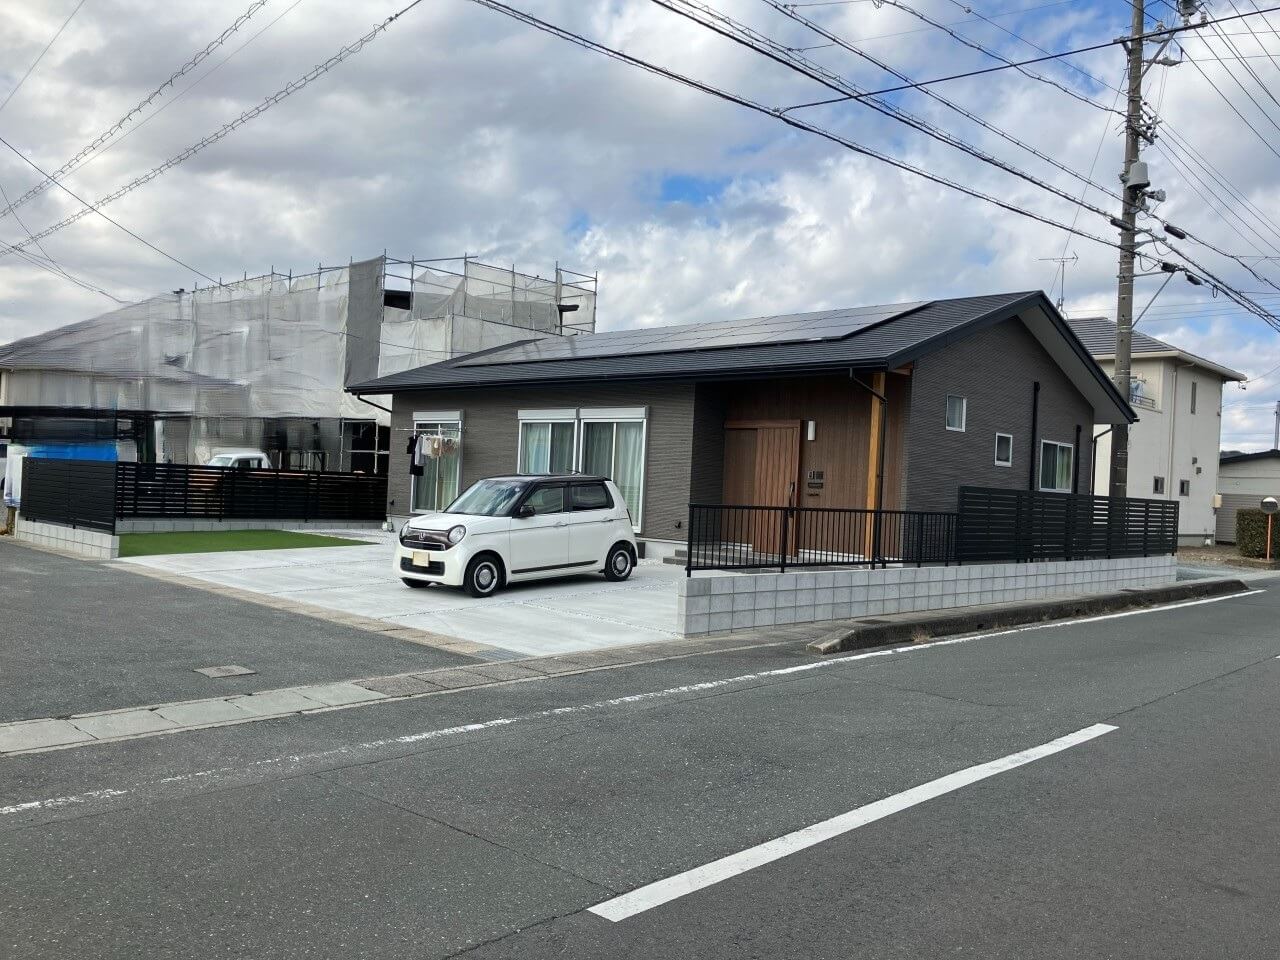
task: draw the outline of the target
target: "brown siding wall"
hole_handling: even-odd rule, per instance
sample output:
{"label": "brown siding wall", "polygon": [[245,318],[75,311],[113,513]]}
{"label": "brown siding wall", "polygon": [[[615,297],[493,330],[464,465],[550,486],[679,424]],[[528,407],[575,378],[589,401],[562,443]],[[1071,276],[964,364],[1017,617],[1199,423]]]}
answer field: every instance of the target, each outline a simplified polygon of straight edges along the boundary
{"label": "brown siding wall", "polygon": [[[809,441],[802,429],[800,470],[801,482],[797,505],[813,507],[865,507],[870,471],[874,470],[874,453],[870,447],[870,421],[872,404],[880,402],[846,375],[729,383],[718,387],[723,421],[816,420],[814,441]],[[886,395],[890,401],[885,457],[885,507],[894,509],[900,500],[901,483],[900,454],[904,431],[904,411],[908,392],[904,376],[889,374]],[[809,489],[805,478],[810,470],[823,470],[824,480],[821,489]],[[870,383],[869,373],[861,378]]]}
{"label": "brown siding wall", "polygon": [[519,409],[585,407],[648,407],[644,505],[641,535],[661,539],[682,539],[690,494],[690,470],[694,431],[694,386],[688,383],[622,384],[565,387],[482,389],[396,394],[392,414],[392,446],[388,494],[390,515],[405,516],[410,512],[410,479],[406,449],[414,411],[461,409],[463,418],[461,488],[483,477],[513,473],[517,467]]}
{"label": "brown siding wall", "polygon": [[[1082,426],[1078,458],[1079,491],[1087,493],[1092,469],[1090,458],[1093,408],[1020,321],[1013,319],[979,332],[917,362],[911,380],[910,415],[905,437],[906,503],[908,510],[954,510],[959,485],[980,485],[1027,490],[1031,451],[1031,412],[1034,381],[1041,384],[1035,456],[1038,464],[1040,440],[1074,443],[1076,425]],[[967,425],[964,433],[945,430],[946,400],[948,393],[967,397]],[[995,432],[1013,435],[1013,466],[994,466]]]}

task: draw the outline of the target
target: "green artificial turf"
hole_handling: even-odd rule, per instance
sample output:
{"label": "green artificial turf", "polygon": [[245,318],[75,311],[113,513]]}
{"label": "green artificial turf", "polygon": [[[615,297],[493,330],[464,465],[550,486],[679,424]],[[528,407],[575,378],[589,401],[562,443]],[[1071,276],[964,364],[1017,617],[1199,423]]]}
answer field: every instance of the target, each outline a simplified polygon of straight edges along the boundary
{"label": "green artificial turf", "polygon": [[119,557],[133,557],[172,554],[297,548],[366,545],[361,541],[281,530],[235,530],[229,531],[175,532],[121,534]]}

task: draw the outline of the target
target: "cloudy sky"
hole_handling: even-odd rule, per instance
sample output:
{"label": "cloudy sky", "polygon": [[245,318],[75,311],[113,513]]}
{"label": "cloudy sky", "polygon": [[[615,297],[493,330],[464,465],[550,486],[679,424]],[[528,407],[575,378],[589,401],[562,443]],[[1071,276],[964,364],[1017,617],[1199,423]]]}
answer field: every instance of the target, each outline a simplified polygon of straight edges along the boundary
{"label": "cloudy sky", "polygon": [[[334,264],[382,253],[423,258],[470,254],[545,275],[556,262],[600,276],[600,327],[613,328],[1017,289],[1063,290],[1057,257],[1079,257],[1065,269],[1065,309],[1072,314],[1113,314],[1115,250],[968,197],[758,114],[589,52],[464,0],[422,0],[361,52],[196,156],[104,208],[116,220],[195,270],[217,278]],[[1154,185],[1168,191],[1158,215],[1243,258],[1264,278],[1192,241],[1184,249],[1214,273],[1280,313],[1280,254],[1280,154],[1280,34],[1280,13],[1220,26],[1223,35],[1183,43],[1194,63],[1150,68],[1147,95],[1164,122],[1157,146],[1147,151]],[[76,13],[0,113],[0,135],[44,170],[55,170],[112,125],[252,6],[249,0],[200,4],[135,0],[42,0],[0,0],[0,101],[12,90],[74,9]],[[407,0],[269,0],[202,64],[171,87],[64,180],[76,195],[95,201],[186,149],[366,33]],[[1112,47],[1032,68],[1075,94],[1011,70],[940,84],[934,90],[1035,150],[1107,189],[1116,190],[1123,146],[1116,113],[1125,55]],[[828,98],[830,90],[645,0],[511,0],[535,16],[774,108]],[[1178,276],[1163,291],[1139,328],[1261,379],[1225,395],[1224,446],[1267,448],[1280,378],[1280,332]],[[1119,0],[903,0],[963,38],[1015,60],[1104,42],[1126,32],[1131,6]],[[862,106],[841,104],[796,111],[808,121],[1016,206],[1112,240],[1107,220]],[[916,81],[991,66],[996,61],[894,5],[854,0],[794,5],[806,16]],[[91,215],[26,250],[124,301],[192,284],[199,277]],[[0,342],[110,309],[111,298],[0,250]],[[715,0],[714,6],[867,90],[902,82],[757,0]],[[917,91],[891,102],[1078,198],[1082,181]],[[16,244],[82,208],[70,195],[53,187],[0,221],[0,242]],[[0,186],[12,200],[42,180],[22,159],[0,145]],[[1087,201],[1113,211],[1114,198],[1088,187]],[[1140,306],[1162,280],[1138,280]],[[1173,17],[1164,0],[1148,0],[1153,17]],[[1211,16],[1233,14],[1229,0],[1215,0]]]}

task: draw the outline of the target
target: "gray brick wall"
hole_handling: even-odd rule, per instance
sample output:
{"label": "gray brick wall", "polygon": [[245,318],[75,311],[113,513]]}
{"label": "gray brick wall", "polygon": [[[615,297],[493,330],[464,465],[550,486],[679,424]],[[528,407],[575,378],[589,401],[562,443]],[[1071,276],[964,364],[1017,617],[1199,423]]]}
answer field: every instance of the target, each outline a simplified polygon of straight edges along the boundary
{"label": "gray brick wall", "polygon": [[[962,484],[1021,489],[1028,488],[1033,382],[1039,381],[1041,386],[1035,454],[1038,466],[1040,440],[1074,443],[1076,424],[1082,427],[1079,455],[1079,492],[1088,493],[1093,408],[1028,330],[1016,318],[979,332],[917,362],[912,375],[905,449],[907,464],[905,508],[923,510],[955,510],[957,488]],[[964,433],[945,430],[946,400],[948,393],[967,397],[967,425]],[[995,432],[1013,435],[1013,466],[994,466]]]}
{"label": "gray brick wall", "polygon": [[463,416],[461,488],[483,477],[513,473],[517,467],[519,409],[542,408],[647,406],[648,410],[644,504],[641,536],[660,539],[682,539],[690,494],[690,466],[693,453],[694,417],[694,386],[688,383],[620,384],[409,392],[394,397],[392,420],[392,445],[388,491],[389,515],[406,516],[410,508],[410,484],[406,448],[414,411],[461,410]]}

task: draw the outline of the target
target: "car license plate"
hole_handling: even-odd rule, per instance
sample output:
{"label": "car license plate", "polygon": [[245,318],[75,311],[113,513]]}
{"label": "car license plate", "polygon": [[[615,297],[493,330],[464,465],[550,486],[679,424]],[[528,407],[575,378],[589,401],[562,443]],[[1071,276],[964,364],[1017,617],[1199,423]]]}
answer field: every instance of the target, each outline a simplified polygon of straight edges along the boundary
{"label": "car license plate", "polygon": [[413,551],[412,556],[412,561],[415,566],[427,567],[434,561],[434,554],[430,551]]}

